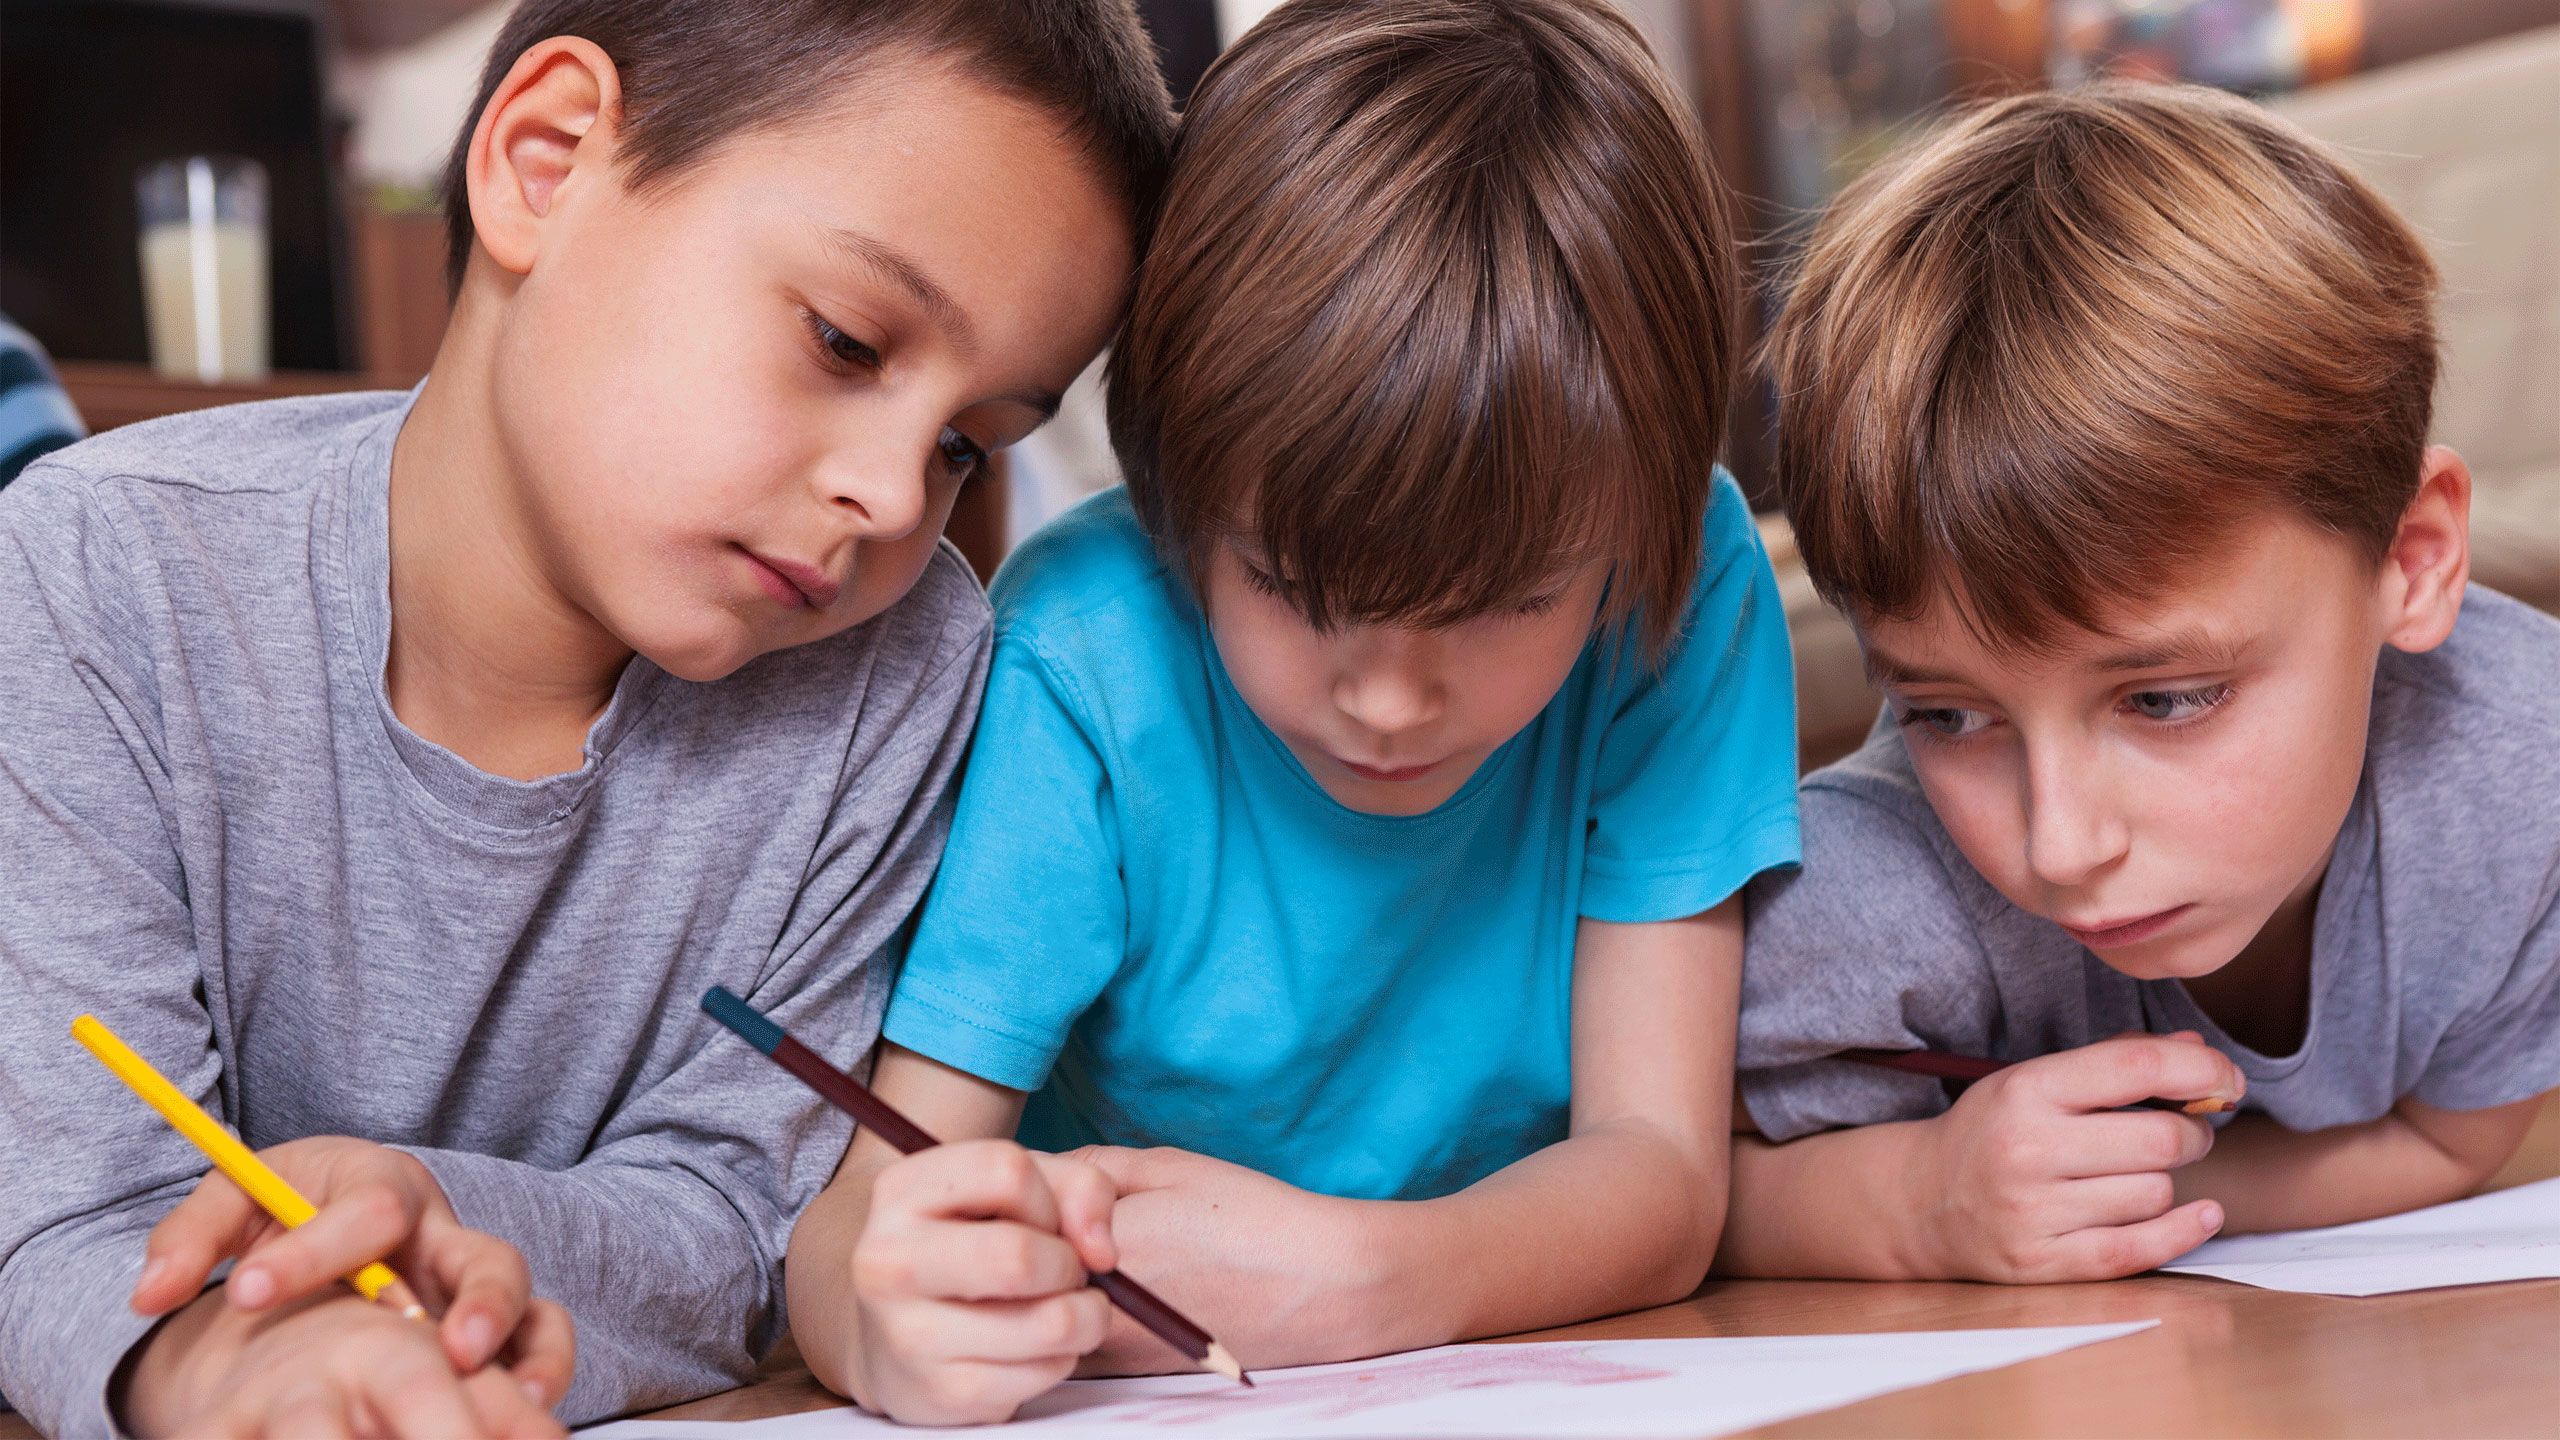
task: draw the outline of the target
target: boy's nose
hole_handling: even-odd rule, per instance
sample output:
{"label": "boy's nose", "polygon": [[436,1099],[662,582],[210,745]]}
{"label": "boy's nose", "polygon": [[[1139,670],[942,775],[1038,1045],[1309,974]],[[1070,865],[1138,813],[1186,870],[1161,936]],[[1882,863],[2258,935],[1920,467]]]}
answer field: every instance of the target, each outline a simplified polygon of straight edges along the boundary
{"label": "boy's nose", "polygon": [[1416,731],[1438,719],[1442,706],[1441,687],[1414,645],[1390,636],[1365,647],[1359,662],[1342,671],[1336,683],[1334,700],[1343,713],[1371,733],[1385,738]]}
{"label": "boy's nose", "polygon": [[2045,883],[2062,889],[2084,883],[2123,856],[2127,848],[2128,829],[2105,784],[2102,761],[2090,754],[2030,756],[2026,786],[2026,859],[2032,872]]}
{"label": "boy's nose", "polygon": [[816,488],[824,502],[850,520],[859,539],[889,541],[906,537],[922,523],[928,501],[921,468],[893,461],[886,455],[873,453],[839,458],[819,471]]}

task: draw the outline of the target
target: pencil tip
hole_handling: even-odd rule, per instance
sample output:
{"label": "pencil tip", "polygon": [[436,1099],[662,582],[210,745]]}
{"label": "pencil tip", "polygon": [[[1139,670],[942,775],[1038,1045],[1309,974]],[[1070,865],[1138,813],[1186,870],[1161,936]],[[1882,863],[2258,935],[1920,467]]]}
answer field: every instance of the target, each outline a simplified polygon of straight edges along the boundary
{"label": "pencil tip", "polygon": [[1254,1386],[1253,1380],[1223,1345],[1213,1341],[1201,1363],[1207,1368],[1249,1388]]}

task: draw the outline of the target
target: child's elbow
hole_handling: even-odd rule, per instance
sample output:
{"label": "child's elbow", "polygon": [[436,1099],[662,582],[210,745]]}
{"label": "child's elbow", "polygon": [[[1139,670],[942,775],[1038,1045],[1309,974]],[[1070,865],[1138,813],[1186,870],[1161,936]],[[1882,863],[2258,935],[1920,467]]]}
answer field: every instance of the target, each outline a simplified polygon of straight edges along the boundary
{"label": "child's elbow", "polygon": [[1648,1279],[1635,1301],[1644,1308],[1675,1303],[1693,1296],[1708,1278],[1721,1238],[1726,1217],[1727,1197],[1721,1174],[1711,1184],[1694,1186],[1676,1212],[1674,1222],[1664,1227],[1662,1253],[1648,1271]]}

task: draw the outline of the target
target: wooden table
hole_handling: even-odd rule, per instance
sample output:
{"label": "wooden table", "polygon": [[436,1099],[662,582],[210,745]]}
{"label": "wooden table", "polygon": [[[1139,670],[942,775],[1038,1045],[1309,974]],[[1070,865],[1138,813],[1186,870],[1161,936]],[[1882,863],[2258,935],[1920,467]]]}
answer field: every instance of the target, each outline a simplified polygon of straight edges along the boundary
{"label": "wooden table", "polygon": [[[1680,1304],[1515,1339],[1617,1339],[1833,1333],[2084,1324],[2159,1319],[2157,1330],[1897,1393],[1747,1433],[1788,1437],[2191,1436],[2560,1436],[2560,1279],[2356,1299],[2297,1295],[2194,1277],[2150,1276],[2102,1284],[2039,1287],[1845,1282],[1714,1282]],[[838,1405],[786,1348],[751,1386],[654,1413],[652,1418],[751,1419]],[[2490,1189],[2560,1174],[2560,1105],[2551,1105],[2517,1157]],[[33,1436],[19,1418],[0,1412],[0,1440]]]}
{"label": "wooden table", "polygon": [[[1747,1434],[1790,1437],[2187,1436],[2560,1436],[2560,1279],[2351,1299],[2297,1295],[2197,1277],[2157,1275],[2100,1284],[2030,1287],[1927,1283],[1716,1281],[1680,1304],[1514,1339],[1624,1339],[1838,1333],[2162,1321],[2155,1330],[1768,1426]],[[786,1353],[754,1385],[655,1413],[655,1418],[750,1419],[839,1405]],[[2494,1188],[2560,1174],[2560,1104],[2552,1104]]]}

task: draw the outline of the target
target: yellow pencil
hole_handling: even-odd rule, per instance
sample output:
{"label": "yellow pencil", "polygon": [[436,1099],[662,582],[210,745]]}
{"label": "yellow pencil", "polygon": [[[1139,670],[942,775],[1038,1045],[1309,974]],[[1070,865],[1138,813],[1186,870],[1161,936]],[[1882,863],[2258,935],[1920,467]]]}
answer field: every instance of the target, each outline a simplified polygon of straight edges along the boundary
{"label": "yellow pencil", "polygon": [[[298,1227],[313,1218],[316,1208],[283,1178],[261,1160],[226,1127],[180,1091],[102,1022],[85,1013],[73,1021],[70,1034],[283,1226]],[[354,1274],[348,1282],[369,1300],[392,1305],[410,1319],[425,1320],[426,1312],[409,1287],[383,1263],[373,1261]]]}

